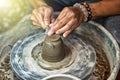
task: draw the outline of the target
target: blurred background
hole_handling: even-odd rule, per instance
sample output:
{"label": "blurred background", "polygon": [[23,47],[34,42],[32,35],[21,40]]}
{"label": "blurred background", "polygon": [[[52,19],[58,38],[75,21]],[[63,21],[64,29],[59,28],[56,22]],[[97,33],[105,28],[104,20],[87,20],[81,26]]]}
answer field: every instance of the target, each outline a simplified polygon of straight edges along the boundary
{"label": "blurred background", "polygon": [[29,2],[29,0],[0,0],[0,33],[6,32],[8,30],[12,29],[17,23],[18,22],[26,15],[30,13],[31,13],[32,9],[32,7]]}

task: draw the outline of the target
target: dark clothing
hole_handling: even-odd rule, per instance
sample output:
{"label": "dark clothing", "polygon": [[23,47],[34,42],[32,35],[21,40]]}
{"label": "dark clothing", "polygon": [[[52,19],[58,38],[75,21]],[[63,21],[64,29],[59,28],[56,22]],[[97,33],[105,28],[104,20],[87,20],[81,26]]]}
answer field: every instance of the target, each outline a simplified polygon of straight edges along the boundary
{"label": "dark clothing", "polygon": [[[120,15],[117,16],[114,16],[108,17],[104,19],[100,20],[103,22],[101,23],[104,27],[105,25],[105,27],[108,31],[112,33],[112,34],[118,42],[120,46]],[[98,22],[99,24],[99,21]]]}
{"label": "dark clothing", "polygon": [[61,11],[64,7],[68,6],[72,6],[76,3],[84,2],[85,1],[89,3],[100,1],[101,0],[45,0],[45,1],[49,6],[54,7],[52,8],[56,11]]}

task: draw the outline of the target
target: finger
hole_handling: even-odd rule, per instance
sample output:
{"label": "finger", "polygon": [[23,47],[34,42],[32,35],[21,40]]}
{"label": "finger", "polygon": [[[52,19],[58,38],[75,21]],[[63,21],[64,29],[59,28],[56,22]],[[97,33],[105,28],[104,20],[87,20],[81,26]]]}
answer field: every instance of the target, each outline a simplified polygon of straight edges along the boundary
{"label": "finger", "polygon": [[70,34],[72,30],[70,30],[66,31],[63,35],[64,38],[65,36],[65,38]]}
{"label": "finger", "polygon": [[42,12],[42,8],[41,10],[37,10],[33,12],[33,17],[35,18],[32,18],[36,23],[42,25],[40,26],[44,27],[43,17]]}
{"label": "finger", "polygon": [[38,15],[37,20],[39,21],[35,23],[37,23],[37,24],[41,25],[41,26],[44,30],[46,27],[43,20],[43,15],[41,13],[36,15]]}
{"label": "finger", "polygon": [[59,29],[65,25],[69,20],[69,16],[70,15],[66,16],[68,13],[67,12],[68,8],[64,8],[55,21],[52,25],[53,26],[49,32],[48,33],[49,37],[50,36],[54,33]]}
{"label": "finger", "polygon": [[56,31],[66,25],[69,21],[69,16],[63,16],[65,17],[62,16],[56,19],[56,24],[53,23],[54,29],[54,31]]}
{"label": "finger", "polygon": [[41,25],[35,22],[32,23],[35,25],[39,27],[37,28],[41,28]]}
{"label": "finger", "polygon": [[41,26],[37,21],[34,16],[31,16],[31,20],[34,22],[32,22],[34,26],[35,25],[38,26],[40,29]]}
{"label": "finger", "polygon": [[68,16],[69,12],[67,10],[69,9],[67,7],[63,9],[53,24],[54,28],[55,31],[59,29],[65,25],[70,19],[69,14]]}
{"label": "finger", "polygon": [[37,14],[38,12],[36,8],[32,13],[31,20],[38,22],[40,21],[37,19]]}
{"label": "finger", "polygon": [[65,9],[63,9],[58,16],[54,22],[55,23],[52,23],[53,26],[57,24],[59,20],[63,19],[66,15]]}
{"label": "finger", "polygon": [[50,36],[63,26],[68,22],[68,21],[67,17],[64,17],[64,18],[60,20],[58,18],[57,20],[57,24],[55,25],[53,24],[52,26],[54,27],[51,27],[50,31],[48,33],[49,37]]}
{"label": "finger", "polygon": [[54,22],[53,25],[56,25],[57,24],[59,20],[63,19],[66,15],[66,12],[62,11]]}
{"label": "finger", "polygon": [[55,20],[54,16],[52,14],[51,19],[51,21],[49,27],[52,27]]}
{"label": "finger", "polygon": [[65,26],[55,32],[57,33],[55,34],[59,34],[63,33],[68,30],[73,26],[74,23],[75,25],[75,22],[72,18],[72,20],[68,22]]}
{"label": "finger", "polygon": [[33,25],[39,26],[37,27],[41,28],[45,29],[47,27],[42,25],[35,19],[36,18],[31,16],[31,20],[33,20],[32,24],[33,22]]}
{"label": "finger", "polygon": [[50,10],[49,8],[45,10],[45,14],[44,19],[45,24],[48,25],[50,24],[51,16],[52,18],[53,11],[50,7]]}
{"label": "finger", "polygon": [[43,9],[39,9],[39,12],[37,13],[38,17],[36,18],[40,21],[39,22],[43,28],[45,26],[44,19],[44,10]]}
{"label": "finger", "polygon": [[63,33],[63,37],[67,37],[76,27],[76,25],[73,26],[68,30]]}
{"label": "finger", "polygon": [[32,21],[37,23],[38,22],[36,18],[35,18],[33,14],[30,18]]}
{"label": "finger", "polygon": [[54,23],[55,22],[55,18],[51,18],[51,23]]}

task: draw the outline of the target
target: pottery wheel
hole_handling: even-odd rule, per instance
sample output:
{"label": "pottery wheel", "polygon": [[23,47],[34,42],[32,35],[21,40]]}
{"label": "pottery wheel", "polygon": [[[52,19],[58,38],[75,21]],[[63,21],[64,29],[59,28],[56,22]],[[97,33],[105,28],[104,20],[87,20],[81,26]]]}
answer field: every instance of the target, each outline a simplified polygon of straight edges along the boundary
{"label": "pottery wheel", "polygon": [[[70,74],[80,78],[83,79],[91,75],[91,74],[93,70],[95,65],[96,57],[94,49],[91,45],[87,44],[81,39],[80,38],[78,34],[72,34],[66,38],[62,38],[63,40],[63,42],[67,48],[66,49],[71,53],[68,55],[62,60],[58,62],[51,63],[51,65],[56,65],[54,66],[60,65],[61,67],[57,69],[57,68],[52,67],[52,69],[47,69],[43,68],[40,64],[42,60],[38,58],[38,55],[41,55],[41,51],[43,44],[44,39],[46,35],[45,36],[45,32],[40,30],[40,31],[34,33],[28,36],[23,39],[18,41],[14,46],[11,53],[10,58],[10,62],[12,66],[12,68],[15,73],[20,79],[29,80],[40,80],[46,77],[47,76],[51,75],[64,73],[65,74]],[[46,63],[49,63],[46,61],[44,65],[49,66],[51,66]],[[64,64],[64,62],[67,62],[67,64]]]}

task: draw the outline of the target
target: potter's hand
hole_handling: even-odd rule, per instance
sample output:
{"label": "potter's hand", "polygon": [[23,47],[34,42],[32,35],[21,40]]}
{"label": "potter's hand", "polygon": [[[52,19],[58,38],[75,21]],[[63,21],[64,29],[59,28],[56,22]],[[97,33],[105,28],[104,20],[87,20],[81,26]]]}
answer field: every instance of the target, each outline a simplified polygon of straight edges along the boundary
{"label": "potter's hand", "polygon": [[70,33],[71,32],[77,27],[78,27],[83,20],[84,17],[82,12],[79,7],[65,7],[61,12],[55,21],[55,22],[51,24],[51,28],[49,32],[48,33],[49,37],[50,36],[55,33],[58,34],[62,34],[63,32],[63,37],[67,37]]}
{"label": "potter's hand", "polygon": [[51,18],[53,13],[53,9],[51,7],[47,6],[43,6],[37,9],[33,10],[32,14],[31,19],[33,22],[33,24],[41,28],[45,29],[50,23]]}

